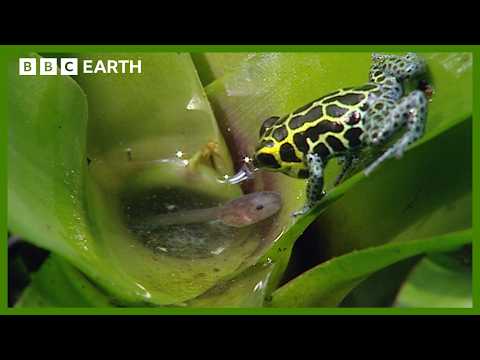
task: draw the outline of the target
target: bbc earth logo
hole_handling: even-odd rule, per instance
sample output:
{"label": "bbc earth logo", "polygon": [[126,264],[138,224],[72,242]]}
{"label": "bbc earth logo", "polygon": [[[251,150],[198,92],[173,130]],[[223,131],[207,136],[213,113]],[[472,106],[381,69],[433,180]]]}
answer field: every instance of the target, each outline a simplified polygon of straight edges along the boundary
{"label": "bbc earth logo", "polygon": [[19,75],[26,76],[42,75],[47,76],[65,75],[70,76],[78,75],[79,73],[86,74],[138,74],[142,73],[142,64],[141,60],[115,60],[111,59],[107,60],[95,60],[87,59],[69,58],[19,58]]}

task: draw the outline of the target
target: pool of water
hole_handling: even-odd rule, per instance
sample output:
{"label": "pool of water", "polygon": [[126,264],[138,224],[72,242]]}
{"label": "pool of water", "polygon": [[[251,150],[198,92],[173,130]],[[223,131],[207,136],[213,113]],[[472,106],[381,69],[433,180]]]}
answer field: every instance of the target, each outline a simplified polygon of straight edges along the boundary
{"label": "pool of water", "polygon": [[241,188],[218,183],[217,179],[210,176],[197,177],[186,169],[171,164],[159,163],[149,168],[130,171],[109,167],[102,161],[89,165],[88,200],[93,226],[99,244],[117,271],[123,274],[126,280],[136,283],[150,301],[155,298],[162,304],[182,302],[202,294],[222,279],[253,264],[269,247],[277,236],[270,231],[276,220],[276,216],[242,228],[231,227],[214,220],[201,223],[153,226],[143,221],[153,215],[196,209],[202,209],[220,206],[229,200],[242,196]]}

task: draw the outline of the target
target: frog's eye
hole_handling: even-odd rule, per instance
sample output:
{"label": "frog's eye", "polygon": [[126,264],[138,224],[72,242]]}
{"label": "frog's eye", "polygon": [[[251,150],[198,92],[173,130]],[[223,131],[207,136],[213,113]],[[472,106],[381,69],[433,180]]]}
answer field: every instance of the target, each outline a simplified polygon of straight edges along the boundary
{"label": "frog's eye", "polygon": [[271,154],[265,153],[259,153],[255,155],[253,163],[255,167],[260,168],[266,168],[277,169],[281,167],[281,166],[277,161],[275,157]]}
{"label": "frog's eye", "polygon": [[265,132],[268,128],[272,127],[279,118],[278,116],[273,116],[269,118],[263,121],[263,122],[260,129],[260,134],[259,132],[260,137],[263,136]]}
{"label": "frog's eye", "polygon": [[274,141],[270,140],[262,140],[257,146],[255,150],[258,151],[266,147],[269,148],[275,147],[273,146],[275,145]]}

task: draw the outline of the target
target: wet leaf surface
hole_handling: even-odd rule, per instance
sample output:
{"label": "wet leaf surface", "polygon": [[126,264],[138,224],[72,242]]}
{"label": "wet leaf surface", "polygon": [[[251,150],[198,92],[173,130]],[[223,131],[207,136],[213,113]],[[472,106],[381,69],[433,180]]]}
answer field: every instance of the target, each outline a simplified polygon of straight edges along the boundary
{"label": "wet leaf surface", "polygon": [[[13,63],[9,83],[15,89],[10,98],[11,117],[16,124],[10,128],[10,163],[16,165],[10,172],[11,228],[34,243],[66,258],[115,296],[119,302],[131,305],[148,303],[159,304],[176,304],[198,296],[227,276],[255,262],[264,250],[263,233],[272,224],[266,220],[259,227],[234,230],[225,226],[210,227],[188,226],[137,230],[131,227],[131,219],[167,211],[171,206],[176,210],[217,206],[241,194],[239,187],[222,185],[217,181],[221,175],[232,171],[231,162],[195,70],[188,54],[140,54],[144,65],[153,76],[92,76],[85,74],[76,78],[80,88],[71,78],[63,77],[36,79],[16,76]],[[83,55],[95,59],[105,59],[108,55]],[[47,234],[44,228],[56,230],[57,225],[59,233]],[[39,206],[28,208],[32,200],[37,200]],[[186,247],[190,250],[189,254],[175,250]],[[216,240],[217,247],[208,250]],[[171,246],[163,246],[166,240]],[[205,249],[200,249],[203,240]],[[187,247],[193,241],[195,246]]]}
{"label": "wet leaf surface", "polygon": [[466,267],[461,268],[446,266],[438,263],[429,258],[425,258],[413,269],[408,278],[401,288],[394,306],[401,307],[420,308],[424,307],[439,308],[472,308],[472,267]]}
{"label": "wet leaf surface", "polygon": [[333,307],[338,305],[350,291],[368,276],[375,272],[399,261],[428,252],[452,251],[472,241],[472,234],[471,230],[448,234],[426,239],[392,243],[350,252],[345,255],[334,258],[313,268],[291,281],[274,292],[270,305],[276,307]]}
{"label": "wet leaf surface", "polygon": [[[313,221],[324,252],[320,256],[331,260],[318,266],[274,292],[272,306],[335,306],[368,275],[402,259],[468,241],[468,236],[444,235],[471,227],[471,145],[472,55],[464,53],[419,54],[427,58],[434,95],[430,108],[426,135],[399,160],[390,160],[367,178],[361,173],[352,172],[346,181],[333,189],[332,183],[340,168],[332,161],[326,170],[327,194],[320,205],[309,214],[294,220],[289,214],[303,205],[305,182],[281,174],[259,173],[255,180],[242,184],[243,192],[273,190],[281,193],[284,205],[280,214],[254,231],[255,236],[245,236],[248,246],[238,245],[229,256],[192,260],[165,256],[144,246],[128,226],[129,206],[147,213],[161,209],[140,206],[152,197],[178,189],[193,200],[205,196],[217,204],[242,194],[240,188],[219,184],[216,178],[240,168],[243,157],[253,153],[261,121],[273,115],[283,115],[337,88],[362,84],[367,80],[370,57],[368,53],[309,53],[193,54],[194,62],[188,54],[127,54],[142,59],[144,73],[125,76],[76,76],[77,84],[68,77],[18,78],[14,64],[10,67],[9,86],[13,89],[9,98],[9,166],[9,228],[36,244],[60,254],[108,291],[128,304],[181,304],[193,298],[189,306],[261,306],[261,299],[276,289],[289,260],[293,244]],[[113,55],[81,54],[83,58],[105,59]],[[273,269],[256,272],[257,266],[272,262]],[[213,204],[204,199],[198,206]],[[261,291],[254,290],[262,282]]]}
{"label": "wet leaf surface", "polygon": [[51,255],[43,264],[40,270],[32,275],[32,282],[22,294],[20,298],[15,305],[17,307],[29,308],[42,307],[59,308],[70,307],[108,307],[115,306],[109,297],[94,286],[86,277],[67,261],[63,260],[57,256]]}

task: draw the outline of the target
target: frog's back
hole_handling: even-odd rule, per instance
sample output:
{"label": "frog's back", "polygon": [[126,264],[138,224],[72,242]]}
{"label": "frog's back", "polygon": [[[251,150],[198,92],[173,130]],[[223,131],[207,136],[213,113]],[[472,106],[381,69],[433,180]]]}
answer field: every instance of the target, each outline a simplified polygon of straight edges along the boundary
{"label": "frog's back", "polygon": [[324,96],[296,110],[290,114],[281,118],[276,116],[266,120],[260,131],[261,140],[256,150],[262,152],[257,155],[265,154],[265,158],[270,157],[269,161],[277,163],[277,171],[288,171],[296,173],[298,177],[306,177],[308,173],[304,159],[305,155],[310,152],[316,153],[326,160],[331,157],[341,155],[360,146],[363,129],[361,120],[368,108],[369,96],[376,95],[379,91],[379,84],[370,83],[362,86],[351,88],[344,88]]}

